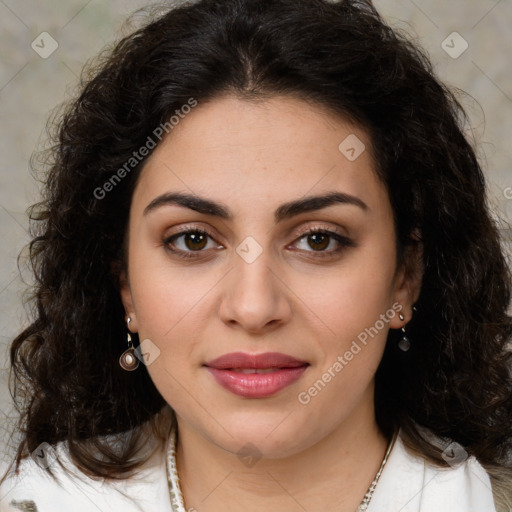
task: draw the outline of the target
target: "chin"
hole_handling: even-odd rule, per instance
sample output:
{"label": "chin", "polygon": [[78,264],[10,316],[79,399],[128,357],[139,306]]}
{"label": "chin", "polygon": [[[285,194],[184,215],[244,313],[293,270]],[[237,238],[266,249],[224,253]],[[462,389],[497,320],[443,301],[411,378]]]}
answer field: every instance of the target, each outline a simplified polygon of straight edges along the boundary
{"label": "chin", "polygon": [[241,417],[235,422],[221,422],[229,433],[222,431],[221,437],[213,440],[220,446],[227,451],[240,456],[247,452],[255,452],[251,455],[273,459],[288,457],[293,455],[308,447],[308,441],[302,438],[306,433],[296,421],[287,425],[283,421],[283,413],[269,416],[255,415]]}

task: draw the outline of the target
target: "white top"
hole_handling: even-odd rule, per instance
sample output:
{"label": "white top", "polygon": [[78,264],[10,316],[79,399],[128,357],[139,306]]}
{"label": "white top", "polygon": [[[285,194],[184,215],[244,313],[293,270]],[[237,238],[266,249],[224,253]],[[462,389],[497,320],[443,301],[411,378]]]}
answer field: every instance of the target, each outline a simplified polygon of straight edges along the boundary
{"label": "white top", "polygon": [[[91,479],[80,473],[76,467],[72,471],[81,478],[69,476],[57,463],[52,463],[52,469],[61,482],[60,486],[31,459],[23,460],[19,475],[11,475],[0,487],[0,512],[15,512],[21,510],[36,512],[133,512],[137,511],[152,512],[191,512],[184,507],[176,468],[175,451],[175,432],[171,431],[167,455],[161,452],[154,455],[139,472],[137,477],[116,482]],[[399,432],[374,493],[367,512],[496,512],[489,475],[473,456],[456,466],[443,469],[433,467],[422,458],[414,456],[406,451]],[[74,468],[61,443],[56,448],[66,467]]]}

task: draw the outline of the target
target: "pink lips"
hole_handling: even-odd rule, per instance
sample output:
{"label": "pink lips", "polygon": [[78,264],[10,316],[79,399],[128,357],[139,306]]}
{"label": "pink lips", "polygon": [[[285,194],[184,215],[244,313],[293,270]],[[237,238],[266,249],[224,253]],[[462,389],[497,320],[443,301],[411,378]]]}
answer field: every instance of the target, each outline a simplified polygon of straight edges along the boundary
{"label": "pink lips", "polygon": [[271,352],[254,355],[238,352],[234,352],[219,357],[205,364],[207,368],[221,386],[235,394],[247,398],[262,398],[271,396],[296,381],[306,370],[308,363],[284,354]]}

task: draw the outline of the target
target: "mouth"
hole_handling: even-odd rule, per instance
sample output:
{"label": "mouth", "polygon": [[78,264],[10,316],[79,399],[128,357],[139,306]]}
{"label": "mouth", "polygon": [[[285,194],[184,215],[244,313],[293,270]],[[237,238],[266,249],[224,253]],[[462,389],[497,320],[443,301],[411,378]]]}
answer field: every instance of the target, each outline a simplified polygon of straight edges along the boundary
{"label": "mouth", "polygon": [[246,374],[264,374],[273,373],[282,369],[283,368],[270,368],[260,369],[238,368],[232,368],[230,369],[226,369],[234,372]]}
{"label": "mouth", "polygon": [[272,396],[297,381],[303,374],[309,365],[308,362],[294,358],[288,355],[279,353],[266,353],[254,355],[238,352],[223,355],[209,362],[204,365],[218,383],[225,389],[236,395],[246,398],[263,398]]}

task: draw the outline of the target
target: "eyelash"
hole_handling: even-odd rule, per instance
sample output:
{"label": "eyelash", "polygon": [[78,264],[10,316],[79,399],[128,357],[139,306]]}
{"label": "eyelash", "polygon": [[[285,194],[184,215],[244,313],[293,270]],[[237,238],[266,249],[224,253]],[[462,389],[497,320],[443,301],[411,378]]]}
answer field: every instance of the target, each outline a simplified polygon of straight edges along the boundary
{"label": "eyelash", "polygon": [[[347,247],[354,247],[355,243],[350,239],[345,236],[340,234],[331,228],[314,227],[304,232],[296,233],[296,241],[299,241],[309,236],[316,234],[322,234],[334,239],[339,243],[340,247],[334,250],[328,251],[304,251],[315,253],[317,258],[326,258],[334,256]],[[204,250],[192,251],[184,251],[180,249],[175,249],[171,247],[173,241],[184,235],[192,233],[206,236],[214,240],[213,236],[207,231],[198,227],[188,226],[184,226],[180,231],[164,239],[163,242],[167,249],[176,256],[183,259],[189,259],[198,257],[198,253],[204,252]]]}

